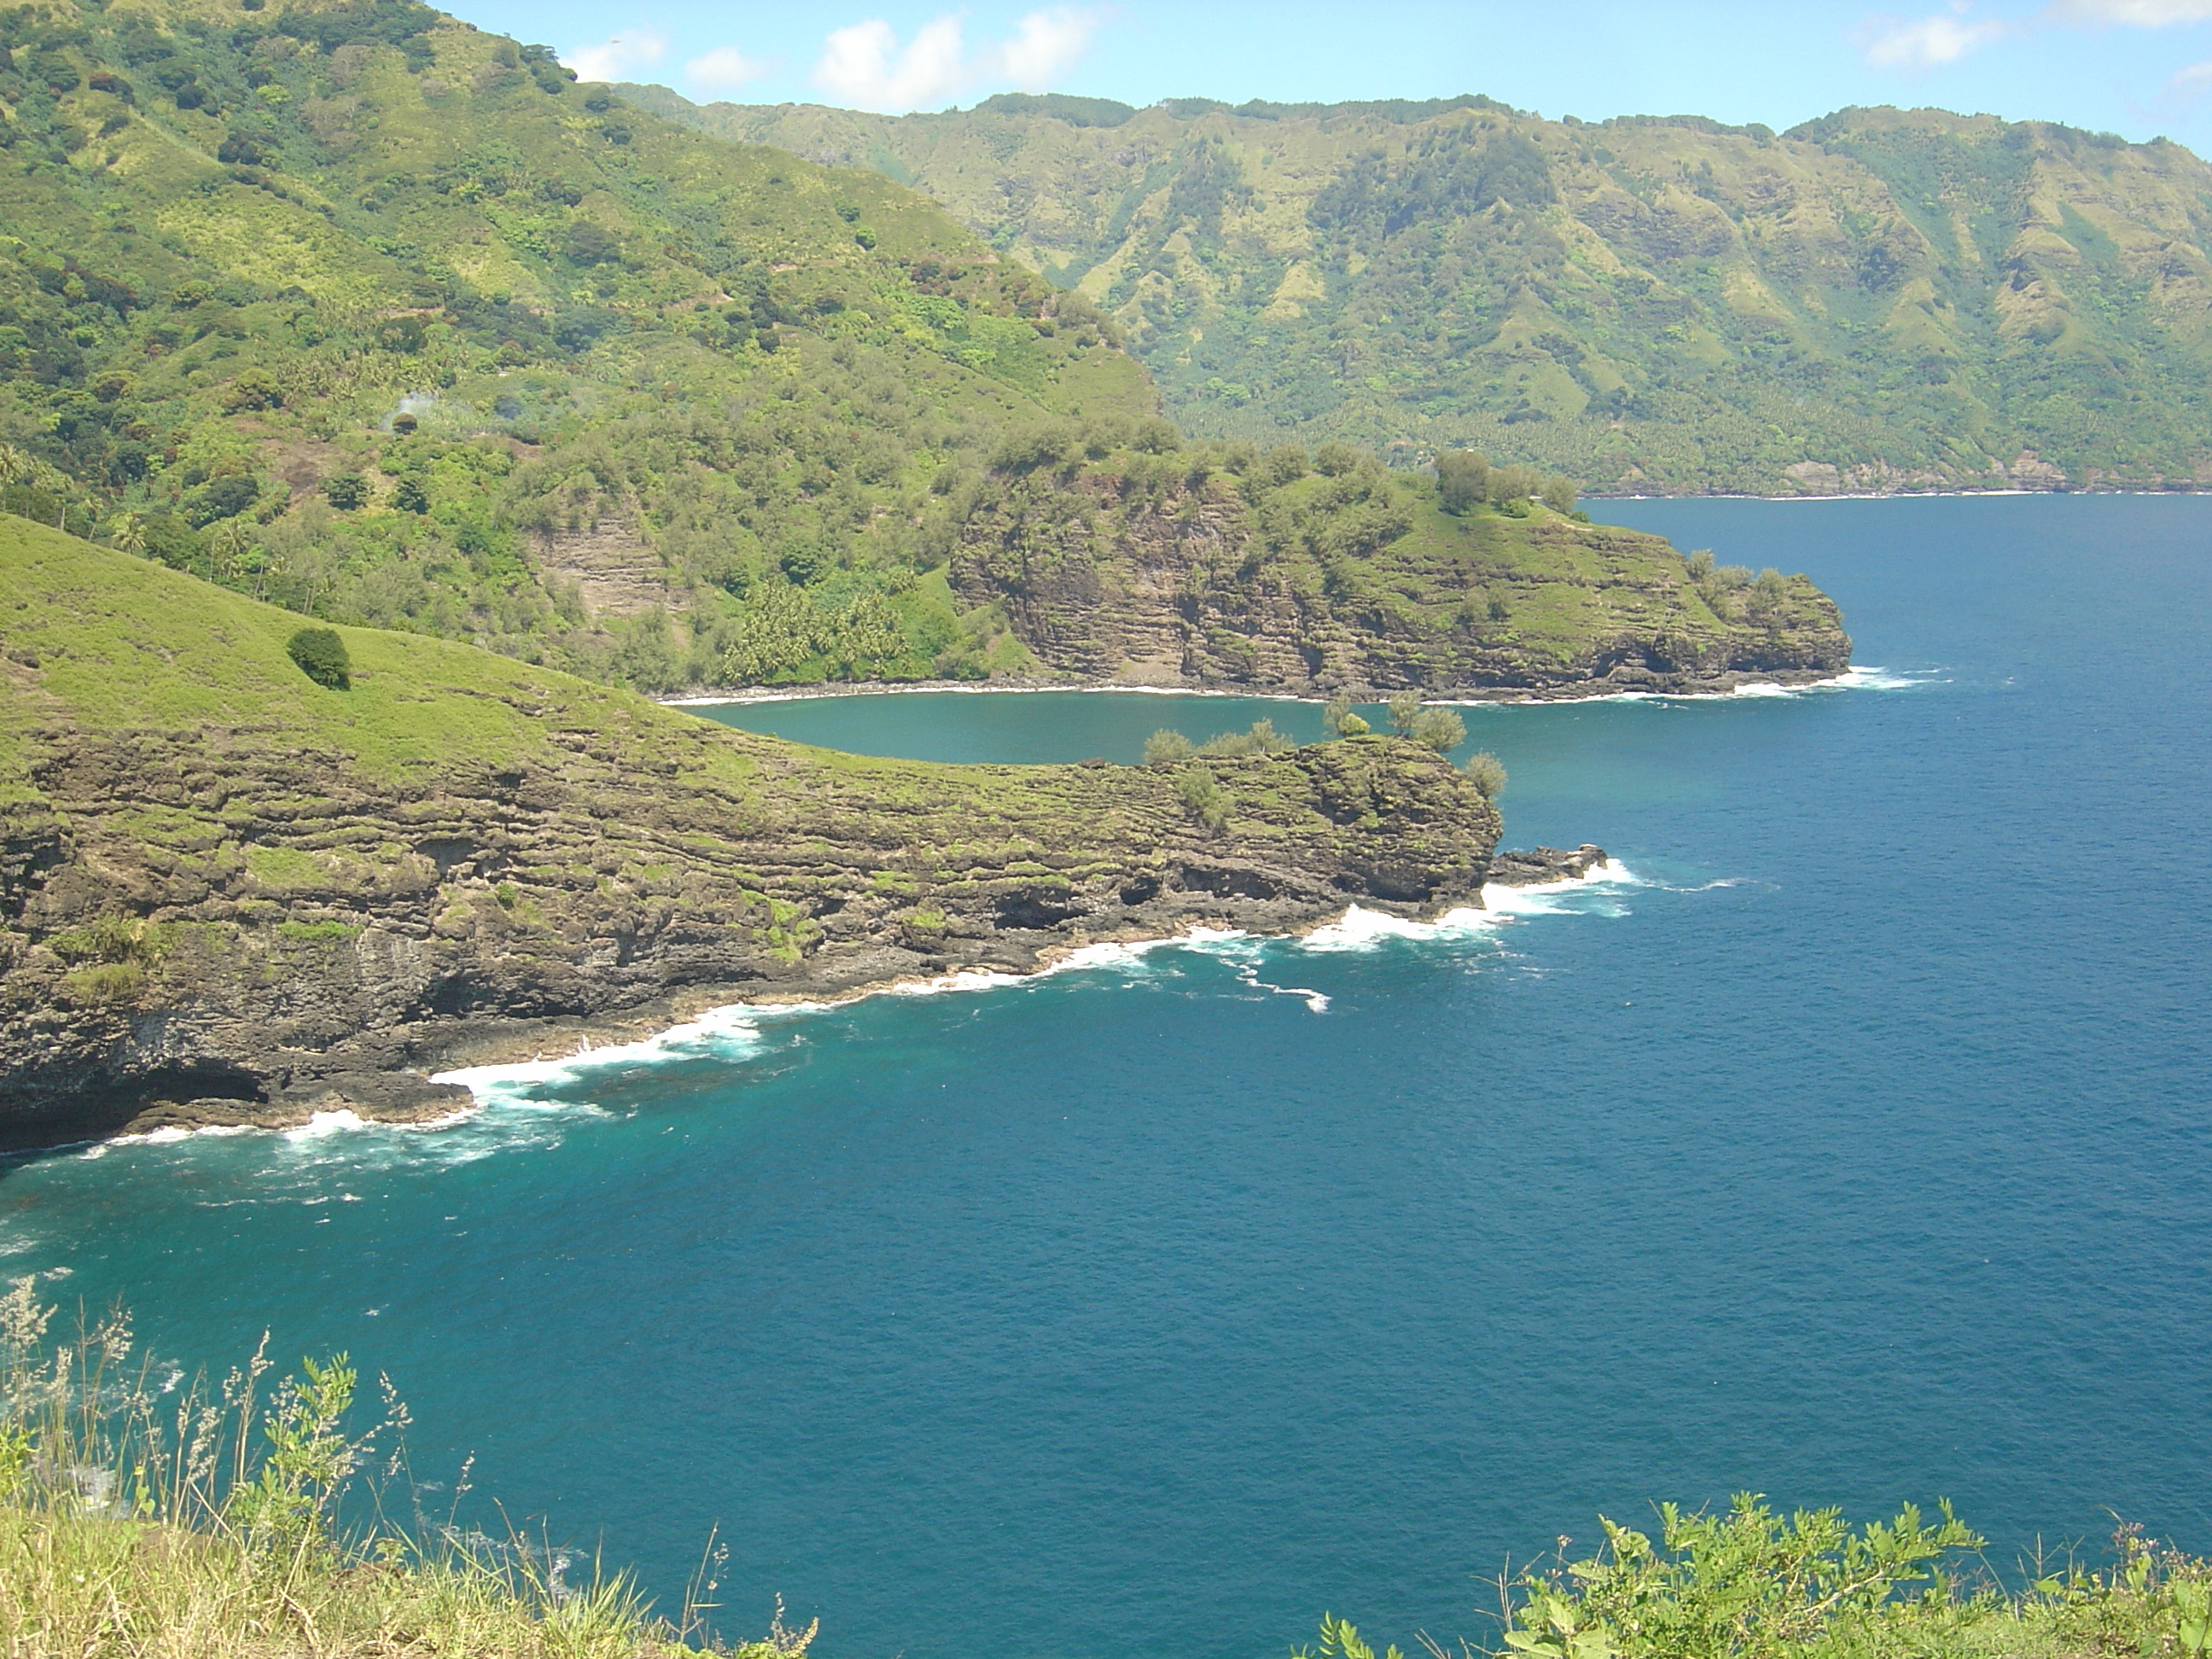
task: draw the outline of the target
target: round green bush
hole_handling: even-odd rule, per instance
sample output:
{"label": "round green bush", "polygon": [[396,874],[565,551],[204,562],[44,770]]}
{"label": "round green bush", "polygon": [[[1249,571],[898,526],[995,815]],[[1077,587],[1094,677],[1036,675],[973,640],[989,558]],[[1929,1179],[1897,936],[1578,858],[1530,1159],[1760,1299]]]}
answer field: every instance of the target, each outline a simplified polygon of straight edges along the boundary
{"label": "round green bush", "polygon": [[342,690],[349,690],[350,660],[343,641],[334,630],[325,628],[303,628],[295,632],[286,643],[289,656],[310,679],[327,688]]}

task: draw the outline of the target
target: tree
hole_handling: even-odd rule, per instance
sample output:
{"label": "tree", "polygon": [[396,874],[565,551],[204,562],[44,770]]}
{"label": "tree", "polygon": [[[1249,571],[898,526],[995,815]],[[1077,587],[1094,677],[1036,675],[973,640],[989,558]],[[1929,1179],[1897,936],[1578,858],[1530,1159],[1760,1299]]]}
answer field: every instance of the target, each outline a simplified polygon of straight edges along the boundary
{"label": "tree", "polygon": [[324,482],[323,493],[332,507],[341,511],[356,511],[368,502],[369,493],[368,483],[364,476],[356,471],[337,474]]}
{"label": "tree", "polygon": [[1401,737],[1411,737],[1413,724],[1421,709],[1422,701],[1418,691],[1406,690],[1393,695],[1388,701],[1387,706],[1394,732]]}
{"label": "tree", "polygon": [[1152,734],[1146,740],[1144,750],[1144,763],[1152,766],[1177,763],[1190,757],[1195,751],[1195,747],[1190,739],[1182,732],[1169,729],[1161,729]]}
{"label": "tree", "polygon": [[1487,457],[1478,452],[1465,450],[1445,451],[1437,457],[1437,465],[1441,506],[1446,513],[1462,515],[1486,499],[1492,469]]}
{"label": "tree", "polygon": [[1542,486],[1541,497],[1547,506],[1563,516],[1572,513],[1576,508],[1577,498],[1576,488],[1571,480],[1556,476],[1547,479]]}
{"label": "tree", "polygon": [[1488,477],[1488,497],[1493,504],[1510,510],[1516,506],[1524,508],[1527,502],[1539,495],[1544,485],[1544,477],[1534,468],[1522,465],[1512,465],[1492,470]]}
{"label": "tree", "polygon": [[1771,625],[1781,619],[1789,591],[1788,580],[1775,568],[1764,568],[1751,584],[1747,608],[1753,619],[1765,625]]}
{"label": "tree", "polygon": [[1465,721],[1455,711],[1440,708],[1424,708],[1415,715],[1407,734],[1412,740],[1440,753],[1448,753],[1466,740]]}
{"label": "tree", "polygon": [[1466,763],[1463,770],[1474,787],[1487,799],[1493,800],[1504,791],[1508,781],[1508,774],[1503,763],[1494,753],[1486,750],[1478,752]]}
{"label": "tree", "polygon": [[136,514],[121,514],[111,522],[111,544],[120,551],[135,556],[143,556],[147,548],[147,526],[143,517]]}
{"label": "tree", "polygon": [[1325,729],[1341,738],[1366,735],[1371,729],[1368,721],[1354,711],[1348,699],[1340,696],[1330,699],[1324,708],[1322,719]]}
{"label": "tree", "polygon": [[342,640],[335,631],[327,628],[304,628],[295,632],[287,642],[287,653],[310,679],[326,688],[341,690],[349,690],[350,659]]}
{"label": "tree", "polygon": [[222,523],[210,539],[210,554],[216,575],[221,578],[234,578],[241,573],[253,544],[253,533],[241,519],[234,518]]}
{"label": "tree", "polygon": [[1210,830],[1218,830],[1225,824],[1228,816],[1228,799],[1212,771],[1194,765],[1179,775],[1174,782],[1177,793],[1197,817]]}

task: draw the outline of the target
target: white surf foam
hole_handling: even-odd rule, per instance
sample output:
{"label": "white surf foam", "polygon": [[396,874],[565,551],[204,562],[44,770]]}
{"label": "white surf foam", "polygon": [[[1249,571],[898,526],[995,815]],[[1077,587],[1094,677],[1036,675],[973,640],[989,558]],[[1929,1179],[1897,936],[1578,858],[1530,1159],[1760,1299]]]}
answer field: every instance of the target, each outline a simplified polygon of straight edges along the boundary
{"label": "white surf foam", "polygon": [[1526,886],[1486,884],[1482,890],[1483,908],[1464,907],[1450,910],[1429,921],[1413,921],[1352,905],[1340,918],[1306,934],[1298,943],[1305,949],[1322,951],[1370,951],[1389,939],[1433,939],[1454,936],[1472,937],[1524,917],[1588,910],[1592,897],[1602,899],[1607,890],[1642,884],[1639,878],[1617,860],[1607,860],[1583,878]]}

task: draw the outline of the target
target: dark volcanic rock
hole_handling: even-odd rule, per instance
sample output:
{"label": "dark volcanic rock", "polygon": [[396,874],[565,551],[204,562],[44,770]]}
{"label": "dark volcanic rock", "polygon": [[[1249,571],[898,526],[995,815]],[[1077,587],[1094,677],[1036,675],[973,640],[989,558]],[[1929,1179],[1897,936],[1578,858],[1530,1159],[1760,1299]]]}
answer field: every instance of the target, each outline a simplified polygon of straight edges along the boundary
{"label": "dark volcanic rock", "polygon": [[446,1066],[574,1052],[586,1039],[635,1036],[721,1002],[823,997],[967,967],[1025,971],[1079,942],[1168,934],[1201,924],[1286,933],[1358,902],[1416,915],[1474,899],[1498,833],[1496,811],[1449,763],[1410,744],[1373,737],[1206,765],[1228,805],[1225,826],[1209,830],[1162,770],[1124,767],[935,768],[820,754],[666,715],[646,752],[588,731],[556,732],[553,757],[458,767],[396,788],[342,756],[271,743],[253,732],[47,729],[29,759],[42,805],[0,811],[0,1138],[19,1146],[180,1123],[300,1123],[319,1111],[421,1121],[467,1104],[466,1091],[427,1081]]}
{"label": "dark volcanic rock", "polygon": [[1608,860],[1603,849],[1589,843],[1572,850],[1540,847],[1533,849],[1500,851],[1494,854],[1486,882],[1507,886],[1528,886],[1585,878]]}

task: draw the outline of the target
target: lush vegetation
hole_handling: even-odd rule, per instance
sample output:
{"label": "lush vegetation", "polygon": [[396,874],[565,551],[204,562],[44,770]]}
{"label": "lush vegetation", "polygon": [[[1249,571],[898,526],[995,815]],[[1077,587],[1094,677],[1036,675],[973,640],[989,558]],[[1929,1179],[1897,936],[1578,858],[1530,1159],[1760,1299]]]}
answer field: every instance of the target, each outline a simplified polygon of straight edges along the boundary
{"label": "lush vegetation", "polygon": [[1394,470],[1353,447],[1208,441],[1153,451],[1113,445],[1073,428],[1030,431],[987,479],[953,495],[950,581],[962,597],[1002,605],[1020,636],[1045,664],[1095,678],[1124,677],[1146,664],[1188,683],[1426,690],[1571,684],[1633,660],[1665,674],[1841,670],[1850,650],[1832,603],[1803,576],[1711,571],[1655,537],[1589,524],[1565,480],[1469,453],[1447,453],[1441,473]]}
{"label": "lush vegetation", "polygon": [[1158,410],[1148,380],[1091,307],[997,256],[921,198],[881,179],[700,139],[573,82],[544,51],[480,33],[410,0],[265,7],[179,0],[123,11],[58,1],[0,12],[0,505],[329,621],[427,631],[655,689],[702,678],[989,672],[1021,655],[986,607],[959,606],[924,574],[941,560],[945,500],[985,471],[1008,427],[1074,415],[1136,429]]}
{"label": "lush vegetation", "polygon": [[1122,325],[1187,428],[1251,441],[1350,440],[1411,465],[1450,447],[1475,447],[1574,477],[1586,490],[1785,492],[1932,487],[2201,483],[2212,464],[2203,434],[2212,394],[2211,167],[2179,145],[1928,110],[1850,109],[1784,134],[1689,118],[1548,122],[1483,98],[1326,106],[1172,100],[1140,111],[1095,100],[996,98],[971,112],[889,118],[804,106],[693,107],[664,88],[635,88],[636,100],[712,132],[886,173],[929,192],[994,245],[1096,301]]}
{"label": "lush vegetation", "polygon": [[[1605,1543],[1595,1555],[1570,1562],[1563,1557],[1500,1583],[1496,1646],[1462,1638],[1464,1659],[1483,1653],[1526,1659],[2082,1659],[2123,1653],[2198,1659],[2212,1638],[2212,1563],[2166,1548],[2131,1523],[2115,1530],[2112,1565],[2100,1571],[2070,1553],[2063,1561],[2028,1561],[2008,1589],[1982,1554],[1984,1542],[1944,1506],[1936,1520],[1908,1505],[1893,1521],[1852,1528],[1836,1509],[1778,1514],[1758,1494],[1742,1493],[1719,1513],[1660,1505],[1658,1539],[1601,1517]],[[1374,1659],[1373,1648],[1350,1622],[1325,1614],[1317,1646],[1297,1649],[1292,1659]],[[1449,1659],[1444,1646],[1425,1634],[1417,1638],[1437,1659]]]}
{"label": "lush vegetation", "polygon": [[[998,252],[919,196],[872,172],[834,169],[691,133],[569,78],[543,50],[478,33],[410,0],[296,1],[280,9],[178,0],[117,11],[82,0],[42,0],[0,21],[0,507],[330,623],[434,634],[640,689],[846,678],[975,678],[1066,672],[1017,603],[1038,503],[1079,463],[1156,505],[1168,495],[1237,538],[1326,549],[1339,586],[1388,596],[1403,583],[1384,551],[1402,512],[1376,506],[1374,459],[1346,447],[1185,441],[1115,319]],[[1470,496],[1460,461],[1450,510],[1572,514],[1572,486],[1522,466],[1498,466]],[[1525,614],[1573,611],[1565,573],[1540,556],[1522,574],[1567,603],[1524,605]],[[1208,640],[1198,677],[1242,674]],[[1515,548],[1491,537],[1500,580],[1510,580]],[[1565,641],[1577,661],[1610,637],[1592,632]],[[1047,99],[1054,122],[1088,118],[1079,105]]]}

